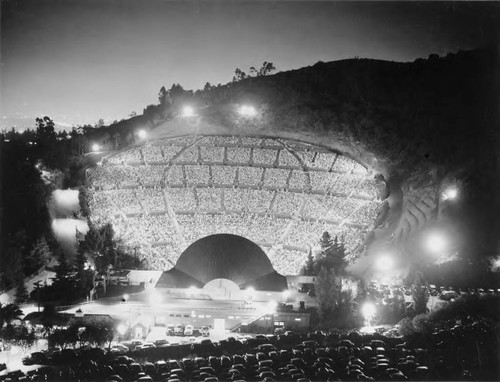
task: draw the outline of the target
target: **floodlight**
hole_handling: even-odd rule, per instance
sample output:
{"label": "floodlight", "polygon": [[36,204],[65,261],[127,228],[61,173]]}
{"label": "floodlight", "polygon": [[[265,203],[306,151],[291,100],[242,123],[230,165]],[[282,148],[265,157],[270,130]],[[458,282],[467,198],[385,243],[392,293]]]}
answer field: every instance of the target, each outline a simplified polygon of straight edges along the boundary
{"label": "floodlight", "polygon": [[147,132],[143,129],[142,129],[138,131],[137,134],[140,139],[145,139],[147,136]]}
{"label": "floodlight", "polygon": [[443,194],[443,199],[446,200],[451,200],[455,199],[458,195],[458,191],[456,187],[449,187]]}
{"label": "floodlight", "polygon": [[434,253],[439,253],[446,249],[447,243],[445,238],[442,234],[437,232],[432,232],[427,238],[426,243],[428,250]]}
{"label": "floodlight", "polygon": [[390,270],[393,266],[394,262],[392,257],[388,255],[382,255],[376,259],[376,266],[378,270],[382,271],[386,271]]}
{"label": "floodlight", "polygon": [[248,105],[241,105],[238,111],[240,115],[250,117],[256,116],[257,112],[255,108],[255,107]]}
{"label": "floodlight", "polygon": [[362,310],[361,311],[365,320],[369,320],[372,318],[376,311],[376,308],[374,304],[369,302],[367,302],[362,306]]}
{"label": "floodlight", "polygon": [[127,326],[125,324],[121,324],[117,326],[117,330],[120,335],[125,335],[127,331]]}
{"label": "floodlight", "polygon": [[100,146],[96,143],[92,145],[92,151],[96,152],[100,150]]}
{"label": "floodlight", "polygon": [[194,109],[190,106],[187,105],[183,107],[182,112],[182,116],[185,117],[189,117],[194,116]]}

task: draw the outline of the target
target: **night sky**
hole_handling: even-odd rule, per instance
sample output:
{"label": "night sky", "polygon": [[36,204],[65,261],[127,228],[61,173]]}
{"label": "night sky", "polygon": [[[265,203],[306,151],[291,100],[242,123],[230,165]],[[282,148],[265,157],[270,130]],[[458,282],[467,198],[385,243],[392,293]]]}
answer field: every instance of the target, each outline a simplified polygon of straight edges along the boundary
{"label": "night sky", "polygon": [[48,115],[61,125],[92,123],[103,117],[106,122],[127,117],[133,110],[140,114],[146,105],[156,103],[159,88],[164,84],[168,89],[174,81],[189,89],[201,89],[207,80],[213,84],[230,82],[237,66],[247,72],[250,66],[260,66],[263,61],[271,61],[281,71],[312,65],[319,61],[332,61],[356,56],[408,62],[435,52],[442,55],[462,49],[470,49],[492,42],[494,26],[500,23],[498,16],[498,3],[348,2],[190,1],[134,1],[114,0],[56,1],[30,0],[26,1],[2,1],[1,38],[1,93],[0,128],[33,127],[36,116]]}

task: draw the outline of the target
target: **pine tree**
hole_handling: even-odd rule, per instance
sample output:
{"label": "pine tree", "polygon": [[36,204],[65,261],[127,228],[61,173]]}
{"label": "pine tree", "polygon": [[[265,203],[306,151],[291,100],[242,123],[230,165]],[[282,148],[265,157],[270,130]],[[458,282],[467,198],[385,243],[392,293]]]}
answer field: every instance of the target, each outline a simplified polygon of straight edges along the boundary
{"label": "pine tree", "polygon": [[167,98],[167,92],[164,86],[162,86],[160,90],[158,96],[160,106],[166,104]]}
{"label": "pine tree", "polygon": [[315,269],[315,264],[314,259],[312,253],[312,249],[309,249],[309,251],[304,267],[304,275],[309,276],[313,276],[316,274]]}
{"label": "pine tree", "polygon": [[60,282],[67,279],[70,270],[66,256],[64,252],[61,248],[58,248],[56,256],[58,261],[58,265],[54,268],[56,273],[54,281],[55,283]]}
{"label": "pine tree", "polygon": [[327,231],[325,231],[320,239],[320,244],[321,248],[323,251],[331,247],[333,243],[332,239],[330,235]]}
{"label": "pine tree", "polygon": [[420,314],[428,312],[427,311],[427,305],[429,298],[429,294],[426,288],[422,286],[414,286],[412,290],[412,297],[414,304],[414,309],[416,314]]}
{"label": "pine tree", "polygon": [[30,262],[33,267],[37,268],[43,265],[47,265],[50,260],[51,256],[51,252],[48,243],[43,235],[33,246],[29,254],[25,259],[25,261]]}
{"label": "pine tree", "polygon": [[19,275],[16,287],[15,296],[15,304],[19,305],[28,301],[29,301],[29,295],[26,287],[24,281],[23,275]]}
{"label": "pine tree", "polygon": [[321,267],[315,282],[315,290],[319,306],[319,312],[322,317],[326,317],[333,312],[338,302],[339,296],[337,287],[335,271],[333,269],[329,269],[325,267]]}
{"label": "pine tree", "polygon": [[345,246],[344,246],[343,242],[339,242],[338,238],[339,237],[335,236],[332,245],[324,251],[324,265],[328,268],[334,268],[337,275],[345,274],[345,269],[347,265]]}

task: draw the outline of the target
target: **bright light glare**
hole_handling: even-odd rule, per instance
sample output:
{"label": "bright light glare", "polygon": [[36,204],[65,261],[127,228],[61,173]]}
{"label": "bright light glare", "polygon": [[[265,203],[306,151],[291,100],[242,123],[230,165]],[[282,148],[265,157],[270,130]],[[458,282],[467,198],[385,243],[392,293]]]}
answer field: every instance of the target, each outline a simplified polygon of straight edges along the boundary
{"label": "bright light glare", "polygon": [[445,238],[442,234],[434,232],[436,233],[431,233],[427,238],[426,242],[428,250],[435,253],[439,253],[446,249],[447,244]]}
{"label": "bright light glare", "polygon": [[455,199],[458,195],[458,190],[454,187],[449,187],[443,194],[443,199],[446,200],[450,199],[451,200]]}
{"label": "bright light glare", "polygon": [[126,302],[127,300],[128,302],[129,296],[128,294],[124,294],[123,296],[123,300]]}
{"label": "bright light glare", "polygon": [[257,113],[255,107],[247,105],[241,105],[239,109],[239,114],[243,116],[246,116],[251,117],[256,115]]}
{"label": "bright light glare", "polygon": [[117,330],[120,335],[124,335],[127,331],[127,326],[124,324],[120,324],[119,326],[118,324]]}
{"label": "bright light glare", "polygon": [[137,134],[140,139],[145,139],[147,136],[147,132],[144,130],[142,129],[138,131]]}
{"label": "bright light glare", "polygon": [[187,105],[183,107],[182,112],[182,116],[185,117],[189,117],[194,116],[194,110],[191,106],[187,106]]}
{"label": "bright light glare", "polygon": [[284,299],[287,299],[290,295],[290,291],[286,290],[282,292]]}
{"label": "bright light glare", "polygon": [[93,144],[92,147],[92,151],[96,152],[100,150],[100,146],[97,144]]}
{"label": "bright light glare", "polygon": [[376,311],[375,305],[372,303],[365,303],[362,307],[362,313],[365,320],[369,320],[372,318]]}
{"label": "bright light glare", "polygon": [[394,262],[392,258],[388,255],[384,255],[377,258],[376,263],[376,267],[381,271],[386,271],[390,270],[393,266]]}
{"label": "bright light glare", "polygon": [[247,289],[246,287],[246,292],[250,294],[253,294],[255,291],[256,290],[252,287],[248,287]]}

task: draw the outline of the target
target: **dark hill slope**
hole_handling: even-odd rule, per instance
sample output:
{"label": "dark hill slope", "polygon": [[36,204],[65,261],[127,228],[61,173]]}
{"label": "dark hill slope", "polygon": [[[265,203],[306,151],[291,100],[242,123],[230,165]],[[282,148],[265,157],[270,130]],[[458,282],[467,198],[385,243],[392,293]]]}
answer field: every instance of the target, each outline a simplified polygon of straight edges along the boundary
{"label": "dark hill slope", "polygon": [[[425,169],[433,165],[446,171],[457,166],[469,166],[472,156],[481,168],[491,167],[494,148],[495,72],[496,62],[494,53],[486,50],[468,52],[409,63],[399,63],[365,59],[357,59],[317,64],[313,66],[266,77],[252,78],[212,90],[207,98],[213,104],[251,100],[265,105],[259,124],[271,126],[276,130],[288,131],[297,130],[320,135],[331,134],[350,139],[353,145],[361,145],[385,163],[389,173],[414,171],[415,167]],[[226,117],[218,119],[214,114],[214,122],[230,123]]]}

